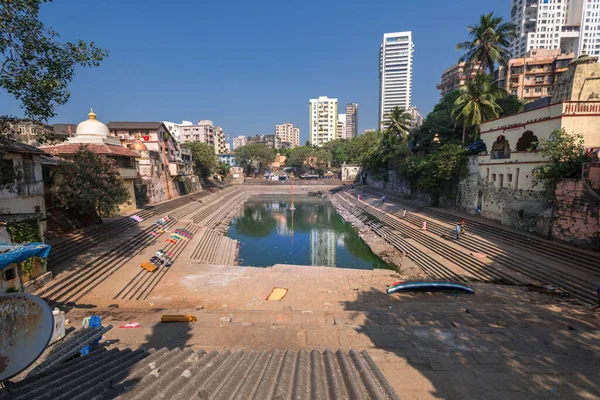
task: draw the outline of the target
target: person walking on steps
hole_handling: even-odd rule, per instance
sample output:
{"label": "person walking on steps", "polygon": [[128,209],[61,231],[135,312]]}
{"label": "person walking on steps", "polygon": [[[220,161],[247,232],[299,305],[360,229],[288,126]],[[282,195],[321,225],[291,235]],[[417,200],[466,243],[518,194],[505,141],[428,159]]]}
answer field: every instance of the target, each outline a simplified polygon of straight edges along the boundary
{"label": "person walking on steps", "polygon": [[384,205],[386,198],[386,197],[384,194],[381,199],[381,200]]}
{"label": "person walking on steps", "polygon": [[465,220],[463,217],[460,221],[461,230],[461,234],[464,234],[465,232]]}
{"label": "person walking on steps", "polygon": [[459,222],[456,226],[456,239],[457,241],[460,240],[460,236],[462,227],[460,223]]}

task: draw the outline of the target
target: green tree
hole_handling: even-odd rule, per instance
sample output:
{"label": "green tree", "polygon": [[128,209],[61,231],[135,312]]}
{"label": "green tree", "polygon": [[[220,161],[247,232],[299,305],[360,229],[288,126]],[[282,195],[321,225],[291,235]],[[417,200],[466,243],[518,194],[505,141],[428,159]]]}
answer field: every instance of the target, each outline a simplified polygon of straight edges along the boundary
{"label": "green tree", "polygon": [[[391,121],[385,130],[388,131],[399,138],[402,143],[408,136],[413,117],[402,108],[397,106],[392,109],[390,113],[384,115],[384,119]],[[379,123],[384,127],[384,120]]]}
{"label": "green tree", "polygon": [[420,152],[429,153],[434,150],[447,143],[461,144],[461,129],[457,125],[452,115],[452,111],[454,107],[454,103],[459,96],[459,91],[455,90],[446,94],[426,117],[422,125],[416,128],[413,133],[411,141],[413,142],[415,152]]}
{"label": "green tree", "polygon": [[516,36],[516,28],[514,24],[504,22],[502,17],[494,16],[493,11],[492,13],[481,15],[479,25],[471,26],[467,27],[470,36],[470,40],[457,44],[456,50],[466,50],[466,53],[459,60],[471,65],[478,65],[480,70],[487,70],[490,74],[494,74],[496,63],[506,66],[512,54],[508,49],[510,43]]}
{"label": "green tree", "polygon": [[276,156],[276,150],[263,144],[255,143],[257,144],[250,144],[238,147],[234,152],[238,163],[248,172],[249,174],[252,168],[260,168],[274,161]]}
{"label": "green tree", "polygon": [[[52,0],[0,0],[0,87],[20,102],[26,116],[35,121],[46,121],[55,116],[56,107],[65,104],[69,98],[68,84],[72,81],[76,66],[88,67],[97,66],[108,55],[107,51],[96,47],[93,42],[88,43],[81,41],[73,42],[60,42],[58,34],[38,20],[40,5]],[[14,137],[14,132],[6,128],[7,124],[0,124],[0,144],[10,142]],[[56,135],[42,136],[43,130],[39,130],[38,141],[43,142],[59,139]],[[1,116],[0,119],[9,120],[8,116]]]}
{"label": "green tree", "polygon": [[202,179],[206,179],[212,175],[216,171],[218,166],[217,162],[217,158],[214,151],[214,147],[206,143],[198,141],[185,143],[185,147],[191,150],[196,172]]}
{"label": "green tree", "polygon": [[502,110],[495,100],[506,96],[506,91],[492,84],[489,76],[480,73],[472,79],[467,81],[466,85],[460,88],[459,93],[459,97],[455,100],[452,115],[458,125],[462,126],[463,130],[462,140],[462,144],[465,144],[467,128],[471,127],[474,129],[475,141],[481,123],[489,119],[497,118]]}
{"label": "green tree", "polygon": [[437,204],[442,193],[447,193],[451,192],[453,185],[460,179],[465,177],[468,172],[466,151],[459,144],[444,144],[437,150],[426,156],[418,156],[406,158],[398,167],[398,172],[407,182],[413,190],[424,190],[430,192],[433,196],[433,203]]}
{"label": "green tree", "polygon": [[350,159],[349,148],[351,139],[338,139],[326,143],[323,147],[329,154],[329,158],[333,167],[340,167],[344,162],[349,163],[354,162]]}
{"label": "green tree", "polygon": [[85,222],[91,221],[100,222],[102,217],[111,215],[118,211],[120,205],[130,200],[130,195],[119,174],[115,161],[88,150],[86,146],[81,146],[69,159],[62,162],[57,170],[61,179],[60,184],[53,188],[53,193],[63,209],[75,217]]}
{"label": "green tree", "polygon": [[220,161],[219,160],[217,170],[219,174],[226,176],[229,172],[230,168],[230,165],[227,163]]}
{"label": "green tree", "polygon": [[498,105],[502,109],[498,116],[501,117],[515,114],[523,111],[524,103],[516,96],[508,93],[505,97],[501,97],[495,100]]}
{"label": "green tree", "polygon": [[310,147],[304,146],[300,146],[292,149],[290,155],[286,161],[287,165],[294,168],[299,171],[302,171],[306,168],[304,163],[307,157],[311,156],[314,150]]}
{"label": "green tree", "polygon": [[582,136],[567,133],[563,128],[553,131],[549,139],[541,139],[538,146],[539,150],[541,150],[546,160],[543,165],[534,168],[533,173],[533,181],[534,185],[543,184],[549,195],[553,195],[554,190],[558,182],[565,179],[580,179],[583,163],[587,161],[584,145],[584,141]]}

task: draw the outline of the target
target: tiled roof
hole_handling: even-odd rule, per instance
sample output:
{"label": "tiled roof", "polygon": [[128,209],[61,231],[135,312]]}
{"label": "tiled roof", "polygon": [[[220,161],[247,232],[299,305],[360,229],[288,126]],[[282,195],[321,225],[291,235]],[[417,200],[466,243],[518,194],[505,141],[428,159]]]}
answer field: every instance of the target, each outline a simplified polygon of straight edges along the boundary
{"label": "tiled roof", "polygon": [[12,142],[7,144],[6,152],[21,153],[38,154],[42,155],[47,154],[46,152],[40,149],[30,145],[24,143],[18,142]]}
{"label": "tiled roof", "polygon": [[256,352],[252,351],[194,352],[190,349],[133,350],[101,349],[13,384],[0,392],[0,400],[27,399],[33,400],[42,398],[55,399],[160,399],[277,399],[400,399],[367,353],[352,350],[348,353],[339,350],[335,353],[329,350],[322,353],[316,350]]}
{"label": "tiled roof", "polygon": [[163,123],[159,121],[157,122],[141,122],[119,121],[109,122],[107,125],[108,128],[112,130],[116,129],[127,130],[134,130],[138,129],[143,130],[157,130]]}
{"label": "tiled roof", "polygon": [[128,157],[140,157],[139,153],[120,146],[101,144],[76,144],[64,144],[52,146],[42,147],[43,150],[49,153],[57,155],[72,154],[76,152],[81,146],[85,146],[94,153],[102,155],[112,155]]}

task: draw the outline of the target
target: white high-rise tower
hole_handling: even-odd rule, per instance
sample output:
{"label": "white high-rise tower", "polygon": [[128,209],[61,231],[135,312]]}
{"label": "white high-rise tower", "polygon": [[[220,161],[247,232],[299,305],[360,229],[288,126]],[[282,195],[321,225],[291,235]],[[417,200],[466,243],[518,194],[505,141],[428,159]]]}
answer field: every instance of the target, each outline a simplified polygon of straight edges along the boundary
{"label": "white high-rise tower", "polygon": [[389,33],[384,34],[383,41],[380,48],[379,71],[379,105],[378,122],[384,121],[384,129],[390,122],[384,120],[384,116],[397,106],[407,110],[411,104],[412,76],[413,55],[414,47],[412,40],[412,33],[409,31],[405,32]]}
{"label": "white high-rise tower", "polygon": [[321,96],[317,99],[310,99],[309,118],[309,124],[310,142],[312,145],[321,146],[324,144],[337,138],[338,110],[338,100],[330,98],[326,96]]}
{"label": "white high-rise tower", "polygon": [[525,57],[526,53],[532,49],[560,49],[563,54],[573,52],[577,58],[585,46],[586,54],[600,56],[600,0],[512,0],[511,9],[511,21],[516,27],[517,38],[511,42],[509,49],[513,58]]}

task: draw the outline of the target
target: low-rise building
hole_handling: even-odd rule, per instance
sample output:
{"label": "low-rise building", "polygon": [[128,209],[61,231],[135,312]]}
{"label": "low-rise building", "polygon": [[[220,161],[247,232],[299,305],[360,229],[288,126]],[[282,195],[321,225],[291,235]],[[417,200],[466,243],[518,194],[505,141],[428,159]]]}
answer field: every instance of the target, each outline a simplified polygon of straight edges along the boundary
{"label": "low-rise building", "polygon": [[342,182],[353,182],[357,181],[357,178],[361,172],[361,167],[358,165],[354,165],[346,164],[344,163],[341,168],[341,174],[340,179],[341,177]]}
{"label": "low-rise building", "polygon": [[130,194],[130,199],[125,203],[120,206],[120,211],[125,214],[131,212],[136,209],[136,199],[134,187],[134,180],[138,177],[138,172],[136,166],[136,158],[141,157],[138,152],[123,147],[120,141],[111,135],[109,128],[104,124],[96,119],[96,115],[92,110],[88,115],[88,120],[79,123],[76,129],[75,135],[62,144],[41,147],[44,151],[60,157],[68,157],[78,151],[81,146],[85,146],[91,151],[97,154],[105,156],[115,161],[122,179]]}
{"label": "low-rise building", "polygon": [[[45,151],[23,143],[15,142],[7,145],[1,159],[0,172],[0,223],[6,223],[18,219],[29,218],[43,220],[46,216],[42,167],[42,158],[48,155]],[[41,227],[43,233],[46,229],[46,223],[41,221]],[[0,230],[4,229],[1,225]]]}
{"label": "low-rise building", "polygon": [[600,81],[592,78],[600,76],[600,65],[592,59],[580,57],[559,80],[555,89],[555,95],[548,105],[482,123],[481,128],[481,137],[488,151],[474,157],[470,166],[471,176],[461,183],[460,204],[463,209],[470,212],[478,212],[484,217],[501,221],[503,224],[530,231],[543,231],[547,234],[550,228],[538,221],[538,217],[547,209],[543,185],[534,185],[533,170],[546,161],[544,155],[535,145],[542,139],[549,139],[552,132],[563,128],[568,134],[581,134],[586,147],[594,149],[600,147],[600,134],[598,128],[600,121]]}
{"label": "low-rise building", "polygon": [[[200,189],[199,179],[193,175],[193,168],[190,151],[176,141],[165,124],[161,122],[110,122],[108,126],[113,137],[119,139],[122,145],[140,152],[140,157],[138,161],[141,183],[137,183],[137,192],[144,194],[144,202],[154,203],[174,198]],[[180,139],[185,142],[182,129],[186,125],[181,125],[179,129]]]}
{"label": "low-rise building", "polygon": [[547,96],[551,96],[554,85],[556,84],[561,73],[567,71],[569,64],[574,60],[574,53],[562,54],[559,49],[552,50],[548,49],[535,49],[529,51],[525,57],[519,58],[514,58],[510,60],[507,67],[500,67],[496,74],[496,80],[499,87],[505,90],[523,100],[532,101]]}
{"label": "low-rise building", "polygon": [[217,157],[218,161],[227,164],[231,167],[232,166],[239,166],[234,153],[225,153],[223,154],[218,154]]}
{"label": "low-rise building", "polygon": [[28,119],[20,119],[11,124],[11,128],[14,133],[15,131],[15,139],[18,141],[32,146],[39,147],[41,143],[38,139],[40,135],[51,139],[49,143],[57,143],[66,140],[67,136],[56,132],[53,126],[52,126]]}

